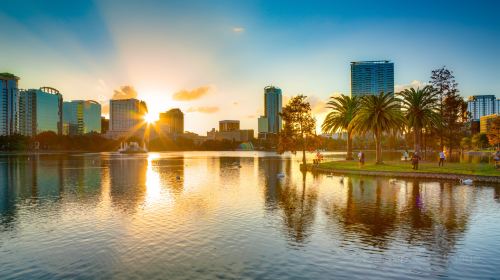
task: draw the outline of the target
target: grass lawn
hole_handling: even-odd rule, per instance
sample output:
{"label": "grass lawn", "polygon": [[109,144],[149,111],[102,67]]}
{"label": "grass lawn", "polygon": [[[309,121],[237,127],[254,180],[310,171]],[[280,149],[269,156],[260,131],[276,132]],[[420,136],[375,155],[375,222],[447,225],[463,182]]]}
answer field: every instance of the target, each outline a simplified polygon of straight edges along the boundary
{"label": "grass lawn", "polygon": [[336,170],[355,170],[378,171],[403,172],[437,173],[472,175],[497,176],[500,176],[500,169],[495,169],[493,165],[484,163],[480,164],[470,163],[445,163],[444,167],[438,167],[438,162],[419,162],[419,170],[413,170],[410,162],[398,161],[387,161],[378,165],[373,162],[366,162],[363,167],[359,167],[359,163],[356,161],[337,161],[325,162],[320,164],[320,168],[330,168]]}

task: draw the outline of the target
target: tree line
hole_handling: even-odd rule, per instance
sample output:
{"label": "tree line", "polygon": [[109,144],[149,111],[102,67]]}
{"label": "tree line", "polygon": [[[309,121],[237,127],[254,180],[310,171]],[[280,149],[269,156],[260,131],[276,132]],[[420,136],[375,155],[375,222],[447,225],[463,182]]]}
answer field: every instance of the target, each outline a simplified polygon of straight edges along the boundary
{"label": "tree line", "polygon": [[[382,143],[393,141],[397,144],[399,138],[403,137],[409,149],[409,144],[413,144],[413,151],[424,157],[427,150],[446,150],[450,156],[464,145],[467,140],[470,129],[470,117],[467,111],[467,103],[459,94],[458,85],[452,71],[443,67],[432,71],[429,83],[421,88],[409,88],[395,94],[382,92],[377,95],[367,95],[360,97],[342,95],[331,97],[327,103],[329,112],[321,126],[323,133],[345,132],[347,136],[346,144],[347,152],[346,160],[353,160],[353,137],[373,138],[377,164],[382,162]],[[279,137],[278,152],[289,151],[293,152],[302,151],[305,165],[305,151],[313,151],[322,146],[319,138],[315,132],[316,123],[312,115],[310,105],[306,100],[306,96],[300,95],[293,98],[283,109],[282,115],[284,123],[284,128]],[[488,143],[495,146],[499,145],[500,118],[493,122],[489,135],[472,136],[470,143]]]}

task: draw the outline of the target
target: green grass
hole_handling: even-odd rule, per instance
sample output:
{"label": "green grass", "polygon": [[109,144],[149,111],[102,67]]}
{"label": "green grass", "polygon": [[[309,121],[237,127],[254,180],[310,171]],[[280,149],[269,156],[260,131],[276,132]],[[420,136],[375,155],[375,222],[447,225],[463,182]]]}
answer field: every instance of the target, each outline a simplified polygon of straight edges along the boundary
{"label": "green grass", "polygon": [[330,162],[325,162],[320,164],[320,168],[326,168],[336,170],[354,170],[377,171],[402,172],[436,173],[471,175],[496,176],[500,176],[500,170],[496,169],[492,164],[480,163],[477,164],[473,163],[445,163],[444,167],[439,167],[437,162],[419,162],[419,170],[413,170],[410,162],[396,161],[388,161],[383,164],[376,164],[373,162],[367,162],[362,168],[357,161],[332,161]]}

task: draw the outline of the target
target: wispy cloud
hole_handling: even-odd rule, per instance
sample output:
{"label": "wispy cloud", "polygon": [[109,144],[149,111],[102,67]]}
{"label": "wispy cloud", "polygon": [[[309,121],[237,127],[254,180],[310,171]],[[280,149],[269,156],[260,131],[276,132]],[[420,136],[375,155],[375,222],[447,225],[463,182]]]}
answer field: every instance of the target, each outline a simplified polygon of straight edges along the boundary
{"label": "wispy cloud", "polygon": [[219,107],[215,106],[202,106],[198,107],[191,107],[187,109],[188,114],[189,113],[192,112],[196,112],[210,114],[218,112],[220,109]]}
{"label": "wispy cloud", "polygon": [[246,30],[242,27],[233,27],[232,30],[234,33],[242,33]]}
{"label": "wispy cloud", "polygon": [[177,92],[173,94],[173,99],[179,101],[187,101],[199,99],[210,92],[211,88],[210,86],[203,86],[190,90],[186,90],[184,89]]}

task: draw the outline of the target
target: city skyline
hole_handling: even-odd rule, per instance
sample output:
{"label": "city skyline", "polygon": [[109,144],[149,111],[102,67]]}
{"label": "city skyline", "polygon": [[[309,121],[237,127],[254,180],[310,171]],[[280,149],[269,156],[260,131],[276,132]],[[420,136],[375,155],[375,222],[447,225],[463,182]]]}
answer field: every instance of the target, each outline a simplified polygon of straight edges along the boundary
{"label": "city skyline", "polygon": [[257,118],[263,114],[262,89],[271,84],[283,90],[283,104],[292,96],[302,93],[309,96],[319,124],[324,116],[324,103],[330,95],[339,93],[350,94],[350,61],[390,59],[395,65],[395,90],[411,85],[419,85],[429,80],[430,71],[443,65],[454,71],[462,96],[493,94],[497,96],[500,89],[497,66],[500,60],[496,52],[500,47],[499,21],[494,14],[500,4],[486,0],[480,4],[456,5],[451,2],[442,2],[430,5],[430,1],[415,7],[393,1],[363,2],[363,10],[350,3],[327,3],[317,2],[301,5],[295,2],[252,2],[244,3],[187,1],[182,3],[173,3],[120,1],[119,5],[110,1],[76,1],[69,3],[54,1],[42,4],[34,1],[17,1],[3,4],[0,10],[0,23],[8,40],[0,46],[1,72],[10,72],[21,77],[19,89],[51,86],[63,92],[66,100],[96,100],[102,103],[105,115],[110,100],[122,86],[131,86],[136,90],[124,92],[147,102],[151,113],[155,114],[179,107],[186,115],[185,130],[203,134],[223,119],[240,119],[242,127],[257,129]]}

